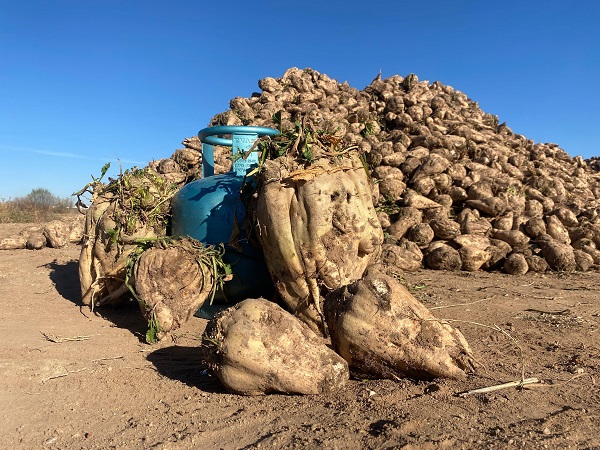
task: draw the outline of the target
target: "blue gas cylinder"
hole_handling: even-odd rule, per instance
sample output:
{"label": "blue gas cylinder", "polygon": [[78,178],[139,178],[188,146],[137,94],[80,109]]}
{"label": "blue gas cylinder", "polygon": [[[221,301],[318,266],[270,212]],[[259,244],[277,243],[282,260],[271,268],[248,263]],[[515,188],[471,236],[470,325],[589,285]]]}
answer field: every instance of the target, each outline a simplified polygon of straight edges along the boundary
{"label": "blue gas cylinder", "polygon": [[[197,135],[202,142],[203,162],[203,178],[190,183],[181,188],[172,200],[172,236],[189,236],[207,244],[225,244],[224,262],[231,265],[233,272],[233,280],[224,283],[223,291],[218,290],[214,300],[215,304],[231,304],[250,298],[262,296],[268,298],[274,295],[274,287],[260,248],[251,244],[242,229],[245,213],[245,209],[239,194],[244,178],[248,172],[258,164],[258,152],[252,152],[245,158],[240,158],[233,162],[233,170],[224,174],[214,175],[214,145],[231,146],[233,156],[240,152],[244,153],[251,149],[260,135],[277,135],[278,131],[270,128],[243,126],[218,126],[201,130]],[[236,221],[240,232],[236,248],[228,244]],[[208,304],[200,312],[202,316],[210,316]],[[224,135],[231,135],[231,139],[220,137]]]}

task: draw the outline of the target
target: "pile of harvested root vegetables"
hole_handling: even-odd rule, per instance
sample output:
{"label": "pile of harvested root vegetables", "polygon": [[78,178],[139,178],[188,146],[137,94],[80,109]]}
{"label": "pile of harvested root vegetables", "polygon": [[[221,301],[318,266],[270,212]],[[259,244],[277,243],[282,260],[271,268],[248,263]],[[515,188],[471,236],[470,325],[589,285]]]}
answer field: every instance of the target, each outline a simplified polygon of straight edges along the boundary
{"label": "pile of harvested root vegetables", "polygon": [[[251,395],[272,392],[317,394],[341,388],[351,374],[379,378],[463,377],[476,366],[471,350],[459,330],[436,318],[397,281],[400,273],[425,267],[440,270],[502,270],[513,275],[550,270],[570,272],[596,269],[600,261],[600,178],[597,161],[572,158],[554,144],[537,144],[515,133],[460,92],[439,83],[419,82],[415,75],[375,80],[361,92],[315,71],[292,68],[281,77],[259,80],[262,93],[231,100],[231,109],[215,116],[209,125],[252,125],[279,128],[281,135],[261,139],[254,150],[260,153],[260,163],[239,194],[247,212],[243,230],[261,247],[277,293],[277,299],[247,299],[223,311],[208,323],[202,339],[203,355],[213,374],[231,391]],[[106,184],[97,179],[79,194],[91,193],[80,263],[83,302],[92,308],[136,298],[149,325],[147,341],[161,339],[187,321],[232,278],[231,268],[223,260],[224,247],[205,245],[190,238],[168,237],[169,203],[179,188],[200,177],[201,145],[197,138],[187,138],[173,156],[127,172]],[[217,172],[227,172],[232,161],[217,153]]]}

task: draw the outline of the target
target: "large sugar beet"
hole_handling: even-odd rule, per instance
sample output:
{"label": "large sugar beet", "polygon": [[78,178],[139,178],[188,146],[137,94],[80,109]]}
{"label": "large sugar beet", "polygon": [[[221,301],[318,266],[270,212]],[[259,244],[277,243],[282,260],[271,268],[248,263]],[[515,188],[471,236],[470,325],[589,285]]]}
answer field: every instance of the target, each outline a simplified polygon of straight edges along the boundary
{"label": "large sugar beet", "polygon": [[575,271],[577,266],[574,251],[572,247],[555,239],[548,235],[542,235],[536,240],[542,249],[542,253],[550,268],[556,271],[569,273]]}
{"label": "large sugar beet", "polygon": [[223,266],[217,262],[222,253],[210,246],[206,247],[191,238],[157,240],[152,247],[147,249],[140,254],[135,253],[131,256],[135,261],[131,275],[130,285],[134,290],[142,312],[149,323],[149,328],[146,338],[150,342],[161,339],[190,319],[216,289],[216,281],[219,274],[214,273],[215,269]]}
{"label": "large sugar beet", "polygon": [[322,329],[323,318],[321,314],[321,289],[332,290],[348,284],[361,278],[367,266],[374,263],[380,255],[383,235],[372,201],[367,174],[357,154],[349,153],[342,158],[331,159],[322,158],[306,168],[287,156],[265,161],[256,206],[256,233],[263,249],[266,262],[279,293],[290,309],[315,330]]}
{"label": "large sugar beet", "polygon": [[71,230],[71,224],[66,223],[59,220],[55,220],[46,224],[43,230],[43,233],[47,240],[48,245],[53,248],[61,248],[65,246],[69,243],[69,239]]}
{"label": "large sugar beet", "polygon": [[26,247],[27,241],[27,237],[16,235],[17,236],[12,236],[0,239],[0,250],[5,250],[22,249]]}
{"label": "large sugar beet", "polygon": [[350,376],[346,361],[326,346],[322,340],[303,323],[274,303],[261,299],[248,299],[222,312],[208,323],[202,338],[204,359],[211,370],[230,391],[248,395],[258,395],[274,392],[302,394],[321,394],[335,391],[344,385]]}
{"label": "large sugar beet", "polygon": [[395,220],[386,231],[392,236],[397,239],[402,238],[412,227],[420,224],[423,217],[422,213],[419,209],[408,207],[401,207],[395,215],[397,216]]}
{"label": "large sugar beet", "polygon": [[427,308],[415,299],[396,279],[385,274],[376,267],[371,267],[363,279],[332,293],[325,304],[326,317],[335,350],[348,361],[351,371],[367,376],[391,378],[401,377],[422,378],[442,377],[463,378],[466,371],[474,369],[474,360],[469,346],[461,332],[441,320],[436,319]]}
{"label": "large sugar beet", "polygon": [[459,251],[448,245],[439,241],[429,246],[428,250],[426,251],[424,260],[427,267],[436,270],[448,270],[452,271],[461,269],[463,264]]}
{"label": "large sugar beet", "polygon": [[32,250],[39,250],[43,248],[47,245],[47,240],[46,235],[45,237],[43,233],[35,232],[30,234],[27,239],[26,248]]}
{"label": "large sugar beet", "polygon": [[415,271],[422,267],[422,263],[423,255],[417,244],[402,238],[397,244],[383,244],[382,249],[382,255],[381,260],[386,266],[396,270],[405,271]]}
{"label": "large sugar beet", "polygon": [[529,268],[527,261],[524,255],[519,253],[512,253],[504,262],[503,267],[506,273],[513,275],[517,274],[522,275],[528,272]]}

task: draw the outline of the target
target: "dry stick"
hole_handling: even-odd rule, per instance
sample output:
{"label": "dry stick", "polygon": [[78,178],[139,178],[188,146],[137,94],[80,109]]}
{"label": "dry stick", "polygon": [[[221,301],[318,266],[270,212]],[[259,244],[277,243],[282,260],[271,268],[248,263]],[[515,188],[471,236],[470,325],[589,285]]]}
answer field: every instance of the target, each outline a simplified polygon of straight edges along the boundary
{"label": "dry stick", "polygon": [[[564,386],[565,385],[576,379],[589,374],[581,373],[583,374],[577,374],[565,381],[555,384],[548,385],[550,384],[541,383],[538,379],[534,377],[487,387],[465,391],[457,394],[457,396],[462,397],[473,394],[492,392],[498,390],[511,387],[522,387],[529,385],[527,389],[542,387],[549,388]],[[593,377],[592,380],[594,383]]]}
{"label": "dry stick", "polygon": [[521,355],[521,380],[524,381],[525,379],[525,359],[523,351],[523,349],[519,343],[513,336],[503,329],[498,326],[499,325],[494,324],[495,329],[496,329],[512,340],[519,350]]}
{"label": "dry stick", "polygon": [[576,379],[584,376],[589,375],[591,379],[593,385],[595,385],[595,381],[592,375],[588,373],[580,373],[573,376],[567,380],[560,382],[556,384],[549,384],[543,383],[535,384],[535,383],[529,386],[528,385],[528,389],[535,388],[543,387],[544,388],[551,388],[560,387],[566,385],[572,381]]}
{"label": "dry stick", "polygon": [[355,146],[350,146],[347,148],[341,151],[335,151],[325,150],[322,152],[326,155],[334,157],[341,156],[347,153],[352,150],[355,150],[359,148],[358,146],[354,145]]}
{"label": "dry stick", "polygon": [[79,310],[82,315],[88,319],[90,319],[90,317],[85,314],[84,309],[83,311],[84,306],[81,306],[80,305]]}
{"label": "dry stick", "polygon": [[50,380],[64,377],[68,376],[68,373],[63,373],[65,374],[61,374],[49,377],[41,381],[41,383],[43,383]]}
{"label": "dry stick", "polygon": [[537,309],[531,308],[527,308],[529,309],[525,309],[525,311],[534,312],[541,313],[539,314],[558,315],[562,315],[570,313],[570,309],[566,309],[557,311],[548,311]]}
{"label": "dry stick", "polygon": [[471,302],[455,304],[441,306],[431,307],[429,308],[430,310],[447,308],[464,306],[476,304],[485,301],[489,300],[495,297],[496,297],[496,295],[492,295],[492,296],[486,298]]}
{"label": "dry stick", "polygon": [[102,361],[113,360],[122,359],[125,357],[123,356],[115,356],[113,357],[108,357],[96,359],[91,360],[91,362],[95,362]]}
{"label": "dry stick", "polygon": [[61,378],[65,377],[72,373],[76,373],[81,372],[87,370],[87,368],[84,368],[76,370],[72,371],[69,371],[66,373],[51,376],[41,381],[41,383],[54,379]]}
{"label": "dry stick", "polygon": [[497,385],[471,390],[458,393],[457,396],[462,397],[473,394],[486,393],[512,387],[519,387],[530,384],[539,383],[539,379],[533,377],[505,383]]}
{"label": "dry stick", "polygon": [[65,337],[55,336],[51,334],[43,332],[41,332],[44,337],[49,341],[56,343],[61,343],[69,341],[82,341],[90,339],[90,336]]}
{"label": "dry stick", "polygon": [[34,292],[34,294],[38,295],[42,294],[46,294],[53,290],[55,288],[50,288],[46,290],[41,292]]}

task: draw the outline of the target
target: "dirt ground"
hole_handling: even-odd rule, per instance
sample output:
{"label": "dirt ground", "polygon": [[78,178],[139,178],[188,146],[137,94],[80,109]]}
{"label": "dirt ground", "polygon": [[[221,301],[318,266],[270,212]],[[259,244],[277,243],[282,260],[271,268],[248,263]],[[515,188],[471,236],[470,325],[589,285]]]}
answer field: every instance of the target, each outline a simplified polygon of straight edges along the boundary
{"label": "dirt ground", "polygon": [[[324,397],[275,395],[248,397],[228,394],[217,380],[207,375],[198,356],[199,337],[207,321],[196,317],[172,338],[155,345],[144,344],[145,324],[135,303],[119,309],[105,308],[95,314],[80,306],[77,266],[79,248],[75,245],[62,249],[0,251],[0,410],[0,448],[109,449],[160,449],[217,448],[436,449],[553,448],[600,449],[600,276],[599,272],[514,276],[497,273],[447,273],[424,270],[404,276],[413,293],[439,317],[456,320],[483,367],[466,381],[353,380],[340,392]],[[523,377],[538,377],[540,384],[458,397],[463,391],[519,380]],[[23,225],[0,225],[0,238],[20,229]]]}

